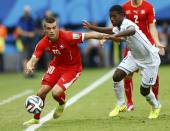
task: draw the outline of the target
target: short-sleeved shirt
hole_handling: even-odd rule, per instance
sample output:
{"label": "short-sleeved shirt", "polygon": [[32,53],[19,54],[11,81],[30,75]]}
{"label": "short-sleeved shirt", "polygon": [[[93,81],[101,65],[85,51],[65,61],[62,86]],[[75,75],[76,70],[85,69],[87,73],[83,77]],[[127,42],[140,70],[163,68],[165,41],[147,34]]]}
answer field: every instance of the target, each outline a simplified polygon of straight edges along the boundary
{"label": "short-sleeved shirt", "polygon": [[[126,38],[126,44],[132,55],[137,62],[138,60],[138,63],[147,64],[151,64],[151,65],[157,61],[155,60],[154,60],[152,56],[157,55],[158,53],[158,49],[156,47],[152,46],[152,45],[148,39],[147,38],[145,34],[141,31],[137,25],[130,20],[125,18],[122,22],[121,27],[120,25],[120,29],[117,27],[113,27],[113,33],[117,34],[118,33],[126,30],[130,27],[132,26],[134,27],[136,32],[135,33],[134,35],[128,36]],[[157,63],[158,65],[159,63],[159,59]]]}
{"label": "short-sleeved shirt", "polygon": [[74,70],[81,71],[82,69],[81,58],[80,54],[80,50],[78,46],[78,43],[82,43],[84,36],[84,34],[82,33],[75,33],[67,31],[61,30],[59,30],[59,36],[57,41],[55,42],[51,42],[48,37],[49,36],[44,36],[39,42],[36,46],[35,50],[33,54],[36,58],[40,58],[45,51],[46,51],[52,54],[54,57],[52,61],[53,65],[60,67],[64,69],[70,70]]}
{"label": "short-sleeved shirt", "polygon": [[131,1],[126,2],[123,6],[122,4],[122,6],[125,12],[127,19],[129,19],[139,26],[140,30],[142,30],[142,31],[147,37],[151,43],[152,44],[154,44],[155,43],[153,39],[149,30],[149,24],[154,23],[156,22],[154,9],[152,5],[146,1],[143,1],[141,5],[137,7],[133,7],[135,6],[131,5]]}
{"label": "short-sleeved shirt", "polygon": [[35,30],[35,26],[33,18],[31,16],[25,17],[24,16],[20,18],[18,23],[18,27],[22,28],[22,30],[29,32],[31,32]]}

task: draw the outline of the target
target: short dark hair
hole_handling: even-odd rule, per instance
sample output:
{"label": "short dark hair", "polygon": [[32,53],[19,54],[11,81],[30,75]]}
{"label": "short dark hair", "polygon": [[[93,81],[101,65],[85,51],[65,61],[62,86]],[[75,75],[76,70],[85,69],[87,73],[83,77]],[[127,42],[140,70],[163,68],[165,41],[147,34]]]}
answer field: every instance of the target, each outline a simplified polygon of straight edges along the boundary
{"label": "short dark hair", "polygon": [[56,18],[52,17],[45,17],[44,21],[47,23],[54,23],[56,20]]}
{"label": "short dark hair", "polygon": [[110,8],[109,12],[115,11],[119,14],[121,14],[125,15],[125,13],[123,9],[120,5],[114,5]]}

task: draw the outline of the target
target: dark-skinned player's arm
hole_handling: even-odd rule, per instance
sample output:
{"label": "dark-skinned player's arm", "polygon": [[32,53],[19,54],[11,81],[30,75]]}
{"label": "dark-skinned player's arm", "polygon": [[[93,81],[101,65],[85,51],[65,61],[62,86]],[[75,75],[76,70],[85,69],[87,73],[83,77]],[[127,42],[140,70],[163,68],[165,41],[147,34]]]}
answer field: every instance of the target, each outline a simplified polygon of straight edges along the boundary
{"label": "dark-skinned player's arm", "polygon": [[135,27],[134,26],[130,26],[124,31],[120,32],[116,34],[110,35],[106,35],[105,34],[104,39],[109,39],[115,41],[121,41],[125,40],[125,37],[133,35],[136,33]]}
{"label": "dark-skinned player's arm", "polygon": [[111,27],[101,27],[90,24],[88,21],[84,20],[83,23],[82,23],[84,28],[90,30],[96,31],[97,32],[109,34],[113,34],[112,29]]}

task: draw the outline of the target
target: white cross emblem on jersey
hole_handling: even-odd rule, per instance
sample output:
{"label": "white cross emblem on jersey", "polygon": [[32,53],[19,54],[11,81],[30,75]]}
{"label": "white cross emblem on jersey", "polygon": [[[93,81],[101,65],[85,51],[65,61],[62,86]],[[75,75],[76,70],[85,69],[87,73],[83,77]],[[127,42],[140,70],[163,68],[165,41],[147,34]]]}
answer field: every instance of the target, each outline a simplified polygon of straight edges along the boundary
{"label": "white cross emblem on jersey", "polygon": [[60,49],[64,49],[64,45],[60,45]]}
{"label": "white cross emblem on jersey", "polygon": [[141,14],[145,14],[145,10],[141,10]]}

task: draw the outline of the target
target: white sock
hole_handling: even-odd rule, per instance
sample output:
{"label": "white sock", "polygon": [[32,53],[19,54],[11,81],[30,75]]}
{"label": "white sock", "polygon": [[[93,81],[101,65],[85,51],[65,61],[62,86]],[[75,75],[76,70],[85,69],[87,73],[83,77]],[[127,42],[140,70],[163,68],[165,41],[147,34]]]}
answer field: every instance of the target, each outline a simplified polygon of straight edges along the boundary
{"label": "white sock", "polygon": [[125,104],[124,93],[124,86],[123,81],[119,81],[121,82],[114,82],[113,85],[114,83],[113,87],[115,94],[118,100],[117,104],[120,105],[120,106]]}
{"label": "white sock", "polygon": [[152,91],[151,89],[150,92],[147,96],[145,96],[148,103],[155,108],[158,108],[159,107],[159,103],[156,98],[153,92]]}

